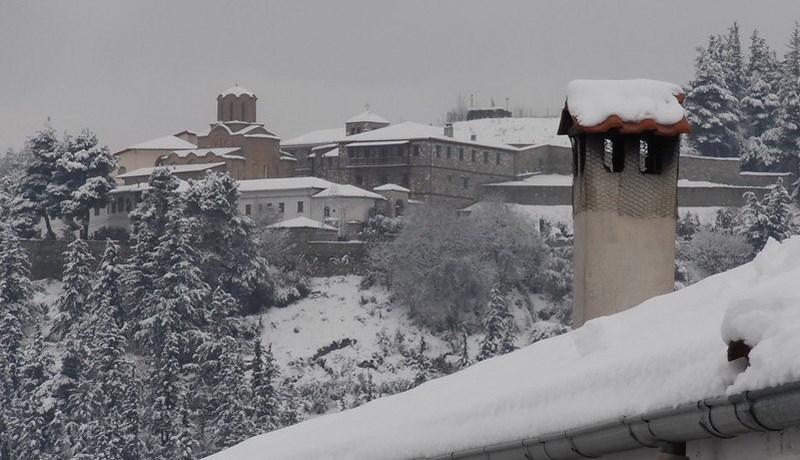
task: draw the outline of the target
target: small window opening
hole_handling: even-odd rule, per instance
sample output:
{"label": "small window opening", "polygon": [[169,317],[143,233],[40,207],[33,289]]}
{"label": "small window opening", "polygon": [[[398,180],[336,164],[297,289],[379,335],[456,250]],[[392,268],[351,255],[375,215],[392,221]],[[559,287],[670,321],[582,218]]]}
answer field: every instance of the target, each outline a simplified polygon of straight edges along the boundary
{"label": "small window opening", "polygon": [[648,174],[661,174],[661,159],[657,152],[656,144],[652,138],[644,137],[639,140],[639,168],[641,173]]}
{"label": "small window opening", "polygon": [[611,172],[621,172],[624,168],[624,145],[622,139],[617,136],[612,137],[607,137],[603,139],[603,163],[606,169]]}

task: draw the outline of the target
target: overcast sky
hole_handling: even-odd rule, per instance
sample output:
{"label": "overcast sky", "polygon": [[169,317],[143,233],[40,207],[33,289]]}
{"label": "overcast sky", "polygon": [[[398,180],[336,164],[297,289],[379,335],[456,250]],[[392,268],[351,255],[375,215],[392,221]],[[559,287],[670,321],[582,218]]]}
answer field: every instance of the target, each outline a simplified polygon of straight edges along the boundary
{"label": "overcast sky", "polygon": [[391,121],[439,122],[458,92],[474,95],[479,105],[488,105],[492,96],[499,106],[509,97],[512,105],[552,114],[562,106],[567,81],[577,78],[655,78],[683,84],[692,77],[695,47],[704,43],[709,33],[721,33],[735,20],[740,21],[745,47],[751,30],[757,27],[781,55],[794,21],[800,18],[800,0],[682,0],[660,1],[626,0],[483,0],[378,1],[374,0],[262,1],[1,1],[0,21],[0,148],[17,147],[50,117],[56,130],[73,132],[89,126],[113,149],[187,129],[201,129],[216,118],[216,94],[236,83],[258,94],[258,118],[284,140],[310,130],[335,127],[370,103],[373,110]]}

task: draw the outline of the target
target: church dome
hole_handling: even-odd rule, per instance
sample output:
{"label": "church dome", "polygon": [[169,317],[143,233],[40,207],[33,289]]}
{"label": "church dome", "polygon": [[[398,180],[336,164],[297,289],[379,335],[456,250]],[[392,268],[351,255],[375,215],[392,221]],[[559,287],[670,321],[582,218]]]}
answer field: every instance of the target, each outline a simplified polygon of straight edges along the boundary
{"label": "church dome", "polygon": [[250,96],[251,97],[255,97],[255,94],[251,91],[243,87],[237,85],[234,86],[224,91],[219,94],[220,97],[224,97],[228,95],[233,95],[237,97],[244,95]]}

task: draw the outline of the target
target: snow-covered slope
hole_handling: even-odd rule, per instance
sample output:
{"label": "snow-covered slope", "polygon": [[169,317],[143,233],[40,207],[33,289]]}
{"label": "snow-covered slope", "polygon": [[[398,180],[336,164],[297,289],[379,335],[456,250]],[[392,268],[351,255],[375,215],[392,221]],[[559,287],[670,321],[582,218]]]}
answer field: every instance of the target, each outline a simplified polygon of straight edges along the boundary
{"label": "snow-covered slope", "polygon": [[[578,330],[534,344],[516,352],[482,362],[458,373],[432,381],[405,393],[377,400],[352,410],[326,416],[251,439],[209,458],[216,460],[317,459],[340,460],[414,458],[533,437],[652,410],[800,380],[800,334],[800,283],[800,236],[778,243],[771,241],[753,262],[676,292],[651,299],[637,307],[615,315],[592,320]],[[745,339],[752,348],[749,368],[742,373],[726,360],[726,340]]]}

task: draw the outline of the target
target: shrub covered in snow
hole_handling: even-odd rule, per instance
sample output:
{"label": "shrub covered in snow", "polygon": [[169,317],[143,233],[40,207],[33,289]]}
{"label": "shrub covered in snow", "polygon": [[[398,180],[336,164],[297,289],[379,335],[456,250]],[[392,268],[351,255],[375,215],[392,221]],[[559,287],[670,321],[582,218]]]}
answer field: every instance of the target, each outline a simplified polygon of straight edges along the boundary
{"label": "shrub covered in snow", "polygon": [[710,274],[720,273],[743,264],[751,260],[754,254],[753,248],[742,234],[722,232],[705,227],[700,229],[684,247],[684,258],[695,262],[697,266]]}

